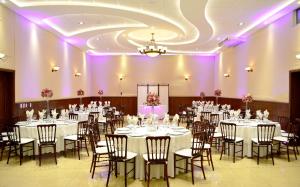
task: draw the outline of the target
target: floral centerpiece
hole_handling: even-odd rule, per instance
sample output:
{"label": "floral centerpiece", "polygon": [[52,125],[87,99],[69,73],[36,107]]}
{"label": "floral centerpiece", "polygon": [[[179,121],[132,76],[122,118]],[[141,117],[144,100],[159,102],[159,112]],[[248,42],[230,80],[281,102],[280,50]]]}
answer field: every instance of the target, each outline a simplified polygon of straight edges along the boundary
{"label": "floral centerpiece", "polygon": [[155,93],[153,93],[149,92],[147,96],[146,102],[145,104],[149,106],[156,106],[160,104],[160,100],[159,96]]}
{"label": "floral centerpiece", "polygon": [[42,88],[41,95],[44,99],[45,98],[46,98],[47,106],[47,112],[50,117],[49,102],[49,97],[50,99],[53,95],[53,91],[47,88],[43,89]]}
{"label": "floral centerpiece", "polygon": [[222,94],[222,91],[220,89],[216,89],[214,92],[214,94],[216,98],[216,104],[218,104],[218,96],[219,98]]}
{"label": "floral centerpiece", "polygon": [[81,89],[80,88],[77,92],[77,95],[80,96],[80,104],[82,104],[82,96],[84,96],[84,91]]}
{"label": "floral centerpiece", "polygon": [[205,97],[205,93],[204,92],[200,92],[200,97],[203,101]]}
{"label": "floral centerpiece", "polygon": [[98,93],[100,97],[100,101],[102,101],[102,97],[104,93],[102,89],[100,89],[99,88]]}
{"label": "floral centerpiece", "polygon": [[253,96],[252,98],[251,94],[246,94],[248,95],[244,95],[242,98],[242,103],[243,101],[246,105],[246,111],[248,108],[248,103],[254,102],[253,101]]}

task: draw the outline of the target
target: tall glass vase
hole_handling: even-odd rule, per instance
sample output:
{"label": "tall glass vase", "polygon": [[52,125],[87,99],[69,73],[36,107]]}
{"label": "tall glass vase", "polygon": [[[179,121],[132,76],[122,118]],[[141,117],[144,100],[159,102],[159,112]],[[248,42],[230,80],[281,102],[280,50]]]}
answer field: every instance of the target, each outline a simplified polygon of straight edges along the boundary
{"label": "tall glass vase", "polygon": [[50,117],[50,112],[49,101],[50,100],[46,99],[47,107],[47,112],[46,110],[47,116],[48,120]]}
{"label": "tall glass vase", "polygon": [[218,96],[216,96],[216,105],[218,105]]}
{"label": "tall glass vase", "polygon": [[245,102],[246,106],[245,105],[245,110],[249,109],[248,108],[248,102]]}
{"label": "tall glass vase", "polygon": [[82,105],[82,97],[80,97],[80,105]]}

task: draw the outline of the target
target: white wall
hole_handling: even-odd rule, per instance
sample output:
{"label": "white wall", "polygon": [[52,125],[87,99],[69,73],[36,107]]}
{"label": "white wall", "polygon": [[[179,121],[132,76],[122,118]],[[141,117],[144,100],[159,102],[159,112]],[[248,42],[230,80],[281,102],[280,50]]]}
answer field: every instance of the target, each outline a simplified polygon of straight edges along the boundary
{"label": "white wall", "polygon": [[[224,97],[240,98],[243,95],[249,93],[253,95],[254,99],[261,100],[284,102],[289,102],[289,71],[291,70],[300,69],[300,61],[295,59],[295,55],[300,52],[300,26],[294,24],[292,12],[249,37],[246,42],[236,47],[224,50],[220,55],[215,65],[215,88],[219,88],[222,89]],[[244,70],[247,65],[252,65],[254,70],[251,74]],[[228,72],[231,74],[230,78],[226,78],[222,75]]]}
{"label": "white wall", "polygon": [[[88,62],[85,58],[85,54],[79,49],[65,42],[53,34],[41,28],[37,25],[18,15],[1,5],[0,10],[1,21],[0,34],[1,43],[0,44],[0,51],[8,55],[8,58],[6,62],[0,62],[0,68],[5,69],[15,70],[15,96],[16,102],[31,100],[42,100],[40,93],[43,88],[48,88],[53,90],[54,94],[53,99],[77,97],[77,89],[83,89],[89,96],[89,86],[90,78]],[[57,72],[51,72],[51,66],[60,66],[60,70]],[[76,71],[81,72],[82,76],[77,78],[73,75]]]}
{"label": "white wall", "polygon": [[[215,57],[193,56],[182,56],[184,55],[172,56],[166,55],[153,58],[142,56],[95,56],[91,57],[92,88],[92,95],[97,95],[97,90],[102,89],[104,90],[104,95],[115,96],[119,96],[122,89],[122,91],[124,96],[137,96],[137,84],[169,84],[169,96],[199,96],[200,92],[204,91],[207,95],[211,95],[214,85],[214,65]],[[185,75],[189,75],[190,79],[185,81],[184,77]],[[124,75],[124,79],[120,82],[119,75]]]}

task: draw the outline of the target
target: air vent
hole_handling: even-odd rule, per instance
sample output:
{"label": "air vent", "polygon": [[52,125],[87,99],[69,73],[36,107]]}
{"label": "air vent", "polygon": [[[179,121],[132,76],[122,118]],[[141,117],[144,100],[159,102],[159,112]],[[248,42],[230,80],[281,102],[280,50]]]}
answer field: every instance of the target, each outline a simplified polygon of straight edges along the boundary
{"label": "air vent", "polygon": [[218,46],[221,47],[225,46],[226,47],[234,47],[244,42],[244,39],[243,39],[236,37],[226,37],[225,39],[218,43]]}

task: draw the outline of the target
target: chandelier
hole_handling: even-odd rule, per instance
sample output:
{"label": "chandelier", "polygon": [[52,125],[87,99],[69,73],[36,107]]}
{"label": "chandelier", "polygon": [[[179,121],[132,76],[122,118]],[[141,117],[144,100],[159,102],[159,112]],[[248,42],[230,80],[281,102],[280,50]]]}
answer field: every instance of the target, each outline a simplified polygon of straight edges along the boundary
{"label": "chandelier", "polygon": [[152,37],[152,38],[149,43],[149,44],[143,47],[138,48],[138,51],[142,54],[144,54],[150,57],[155,57],[162,54],[165,54],[167,50],[167,48],[162,46],[157,46],[155,42],[154,35],[154,33],[151,33]]}

